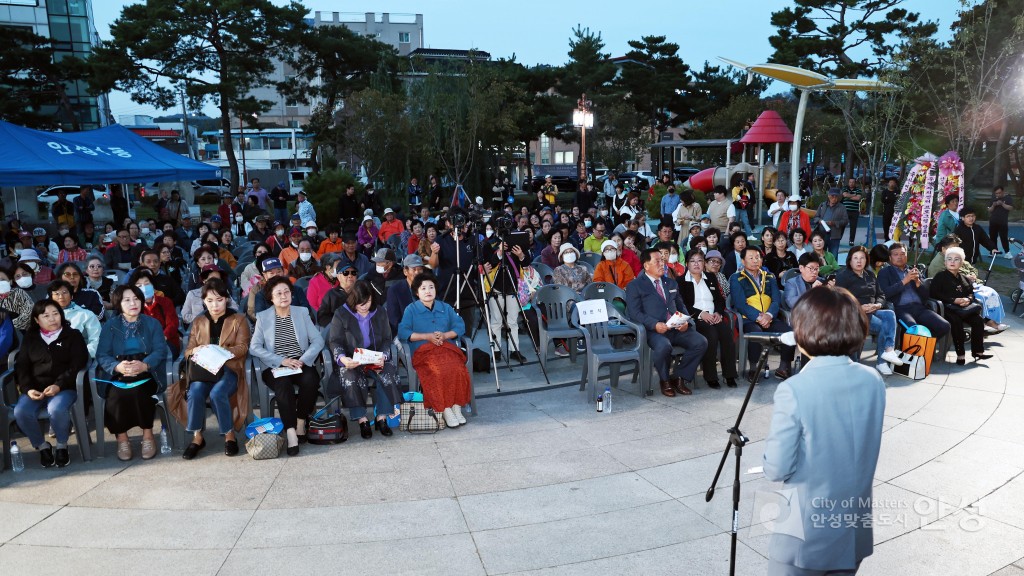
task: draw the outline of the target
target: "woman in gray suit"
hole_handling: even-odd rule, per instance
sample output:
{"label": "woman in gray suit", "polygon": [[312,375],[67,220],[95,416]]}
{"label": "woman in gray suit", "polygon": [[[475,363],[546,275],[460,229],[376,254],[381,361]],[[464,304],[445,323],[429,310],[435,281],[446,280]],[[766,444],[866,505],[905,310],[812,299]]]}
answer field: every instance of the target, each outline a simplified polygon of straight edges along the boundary
{"label": "woman in gray suit", "polygon": [[872,481],[879,453],[886,391],[880,375],[874,369],[852,362],[850,352],[861,350],[870,325],[857,300],[845,289],[820,286],[808,290],[792,310],[791,321],[797,345],[809,360],[798,374],[779,384],[775,393],[771,429],[765,444],[764,470],[767,480],[784,482],[790,509],[781,512],[769,547],[769,575],[855,574],[862,560],[872,553]]}
{"label": "woman in gray suit", "polygon": [[[301,307],[292,308],[292,287],[288,277],[278,276],[269,280],[264,288],[264,296],[273,303],[273,307],[258,313],[255,330],[252,338],[250,352],[267,367],[262,373],[263,382],[275,392],[280,414],[286,434],[288,456],[299,454],[299,444],[307,439],[305,423],[314,408],[319,388],[320,376],[312,365],[324,347],[324,340],[319,330],[313,323],[307,310]],[[274,376],[274,370],[281,368],[298,370],[298,373]],[[298,387],[297,395],[293,388]]]}

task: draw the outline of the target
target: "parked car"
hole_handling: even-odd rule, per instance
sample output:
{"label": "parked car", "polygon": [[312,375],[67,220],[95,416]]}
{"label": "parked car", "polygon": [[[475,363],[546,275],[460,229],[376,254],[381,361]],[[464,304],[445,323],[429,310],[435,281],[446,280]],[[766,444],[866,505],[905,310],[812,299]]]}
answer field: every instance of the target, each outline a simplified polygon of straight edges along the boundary
{"label": "parked car", "polygon": [[692,176],[701,171],[701,168],[691,167],[675,167],[673,171],[675,184],[679,185],[687,181]]}
{"label": "parked car", "polygon": [[638,180],[642,179],[646,181],[646,188],[653,184],[657,179],[653,172],[649,171],[631,171],[619,173],[618,177],[619,181],[628,181],[632,185],[636,187]]}
{"label": "parked car", "polygon": [[[55,224],[52,214],[52,206],[58,199],[58,193],[64,190],[67,194],[67,200],[72,202],[79,196],[80,186],[76,185],[58,185],[49,187],[37,195],[38,210],[42,219],[49,224]],[[98,223],[105,223],[114,219],[110,205],[107,187],[103,185],[92,185],[95,199],[95,208],[93,213],[94,221]],[[133,193],[128,192],[129,214],[133,219],[136,217],[135,206],[136,199]],[[123,186],[122,189],[132,190],[131,186]]]}
{"label": "parked car", "polygon": [[192,182],[195,203],[219,204],[223,195],[231,193],[231,188],[230,181],[221,177],[220,179],[212,179],[196,180]]}

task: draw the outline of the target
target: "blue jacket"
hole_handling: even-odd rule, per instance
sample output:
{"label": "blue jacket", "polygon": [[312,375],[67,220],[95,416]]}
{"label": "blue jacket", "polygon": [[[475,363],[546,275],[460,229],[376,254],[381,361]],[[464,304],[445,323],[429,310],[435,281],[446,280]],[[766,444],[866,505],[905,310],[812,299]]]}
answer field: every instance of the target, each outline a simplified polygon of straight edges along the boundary
{"label": "blue jacket", "polygon": [[[897,308],[901,306],[901,301],[904,291],[908,289],[915,290],[920,300],[920,304],[927,305],[930,297],[929,292],[924,283],[919,287],[915,287],[913,283],[903,284],[899,270],[891,265],[885,265],[880,270],[877,277],[878,284],[887,301],[891,303]],[[910,267],[906,268],[909,272]]]}
{"label": "blue jacket", "polygon": [[[100,333],[99,343],[96,353],[97,364],[108,375],[113,375],[115,367],[120,363],[117,356],[126,354],[126,340],[121,315],[115,315],[104,323]],[[150,368],[154,376],[161,374],[164,369],[164,364],[167,360],[168,347],[160,322],[153,317],[142,315],[138,318],[140,325],[139,334],[145,355],[144,361]],[[158,377],[159,388],[163,389],[166,383],[160,382]]]}
{"label": "blue jacket", "polygon": [[[432,309],[428,309],[421,301],[415,301],[406,308],[398,327],[398,337],[401,342],[408,342],[412,333],[426,333],[454,331],[461,338],[465,333],[465,323],[452,306],[439,300],[435,300]],[[426,341],[409,342],[411,354],[415,352]],[[457,341],[452,343],[457,345]]]}
{"label": "blue jacket", "polygon": [[[779,384],[775,393],[770,433],[766,439],[763,459],[765,478],[785,482],[779,493],[791,507],[779,515],[786,521],[777,523],[769,547],[769,557],[774,561],[810,570],[854,569],[861,560],[872,553],[871,503],[873,478],[879,454],[885,405],[885,384],[874,369],[855,363],[848,357],[824,356],[811,359],[799,373]],[[838,521],[839,527],[829,526]]]}
{"label": "blue jacket", "polygon": [[[792,310],[798,300],[808,290],[806,283],[800,275],[796,275],[785,282],[783,293],[788,310]],[[824,279],[820,277],[817,278],[824,284]]]}
{"label": "blue jacket", "polygon": [[658,294],[653,283],[646,273],[642,272],[639,276],[630,282],[626,288],[626,301],[628,314],[631,320],[644,326],[648,334],[653,334],[657,323],[666,321],[668,317],[678,311],[690,315],[675,280],[665,277],[661,277],[662,287],[665,293],[665,300]]}
{"label": "blue jacket", "polygon": [[[755,294],[754,285],[744,273],[744,268],[732,275],[730,279],[730,293],[733,303],[733,307],[746,321],[755,321],[761,312],[747,303],[747,299]],[[769,272],[761,270],[764,276],[762,291],[772,299],[767,311],[773,318],[778,318],[782,299],[775,276]]]}

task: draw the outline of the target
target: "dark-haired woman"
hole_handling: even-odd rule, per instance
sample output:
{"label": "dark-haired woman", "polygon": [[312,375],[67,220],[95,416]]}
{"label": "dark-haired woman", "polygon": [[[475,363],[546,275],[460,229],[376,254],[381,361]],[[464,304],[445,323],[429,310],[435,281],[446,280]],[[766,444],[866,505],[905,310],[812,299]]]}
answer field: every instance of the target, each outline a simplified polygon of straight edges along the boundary
{"label": "dark-haired woman", "polygon": [[22,331],[26,330],[30,327],[32,310],[34,302],[32,298],[25,290],[13,284],[11,272],[0,267],[0,308],[10,314],[15,328]]}
{"label": "dark-haired woman", "polygon": [[846,266],[837,273],[836,284],[850,292],[859,302],[863,311],[869,320],[870,330],[877,334],[877,362],[876,369],[883,375],[892,375],[889,363],[900,365],[903,363],[894,349],[896,332],[896,319],[895,312],[885,308],[885,297],[881,290],[874,272],[868,268],[868,250],[863,246],[853,246],[848,253]]}
{"label": "dark-haired woman", "polygon": [[[87,365],[88,353],[83,336],[65,321],[61,306],[48,298],[35,303],[31,313],[32,323],[17,354],[15,368],[19,397],[14,414],[19,427],[40,454],[41,465],[45,468],[53,466],[65,467],[70,461],[67,445],[71,430],[70,410],[77,398],[76,374]],[[38,418],[39,412],[44,409],[48,412],[51,426],[56,437],[56,454],[45,439]]]}
{"label": "dark-haired woman", "polygon": [[[258,313],[250,352],[265,365],[262,375],[264,383],[275,392],[282,421],[286,432],[287,454],[293,456],[299,453],[299,443],[307,440],[305,423],[314,408],[319,388],[320,376],[312,365],[323,349],[324,341],[319,330],[313,323],[307,310],[302,307],[292,307],[292,285],[286,277],[276,276],[268,280],[263,290],[266,298],[273,306]],[[297,370],[296,374],[275,376],[272,371],[277,368]]]}
{"label": "dark-haired woman", "polygon": [[420,380],[425,406],[443,415],[447,426],[456,427],[467,422],[461,410],[471,399],[471,380],[465,366],[466,356],[454,343],[465,333],[465,323],[450,305],[436,299],[437,281],[432,274],[424,272],[414,278],[411,289],[418,299],[408,306],[399,325],[398,336],[401,341],[408,342],[411,349],[413,366]]}
{"label": "dark-haired woman", "polygon": [[[804,356],[810,359],[799,373],[779,384],[774,395],[772,420],[763,459],[765,477],[771,481],[782,481],[789,492],[787,511],[792,530],[774,532],[770,542],[768,575],[855,573],[863,559],[872,553],[872,485],[880,448],[886,394],[883,381],[876,371],[852,361],[849,355],[861,348],[868,333],[868,322],[857,300],[845,289],[820,286],[807,291],[794,307],[791,319],[796,342]],[[822,522],[821,517],[846,519],[841,523]]]}
{"label": "dark-haired woman", "polygon": [[78,263],[72,263],[68,262],[57,267],[56,274],[57,280],[62,280],[68,283],[71,289],[71,295],[74,303],[86,310],[90,311],[99,317],[102,317],[103,311],[103,303],[99,292],[84,287],[85,281]]}
{"label": "dark-haired woman", "polygon": [[141,451],[142,459],[152,459],[156,453],[156,443],[152,432],[156,403],[153,397],[162,387],[162,380],[157,377],[161,372],[167,357],[167,345],[160,322],[144,313],[145,299],[140,289],[133,285],[121,285],[112,291],[111,298],[115,316],[103,324],[97,355],[98,366],[107,374],[104,378],[126,383],[124,388],[110,384],[100,387],[100,393],[106,395],[105,412],[105,423],[108,430],[116,436],[118,458],[123,461],[130,460],[133,455],[127,432],[138,426],[143,432]]}
{"label": "dark-haired woman", "polygon": [[231,307],[230,292],[222,279],[216,277],[208,279],[201,290],[206,311],[194,319],[184,357],[188,358],[207,345],[220,346],[234,355],[224,365],[219,379],[215,382],[191,381],[186,390],[168,390],[168,408],[193,436],[191,443],[184,450],[183,459],[192,460],[206,444],[203,436],[206,420],[206,403],[208,398],[217,420],[220,434],[225,437],[225,456],[235,456],[239,450],[234,431],[244,426],[249,410],[249,388],[246,380],[245,361],[248,355],[251,333],[246,318]]}
{"label": "dark-haired woman", "polygon": [[705,269],[705,256],[700,250],[694,250],[686,255],[687,271],[677,280],[683,300],[696,322],[697,331],[706,338],[708,344],[702,362],[702,369],[705,380],[710,388],[717,389],[721,387],[717,378],[716,363],[721,362],[722,372],[729,387],[736,387],[737,367],[736,361],[737,351],[732,329],[726,313],[726,299],[716,274],[708,274]]}
{"label": "dark-haired woman", "polygon": [[[359,421],[361,437],[367,439],[372,437],[372,429],[366,414],[366,403],[370,387],[375,387],[373,392],[376,420],[373,426],[384,436],[391,436],[392,432],[385,418],[395,412],[395,405],[400,403],[401,399],[396,361],[391,354],[392,333],[386,310],[379,304],[369,283],[365,281],[357,281],[349,292],[346,304],[336,312],[330,325],[329,344],[331,355],[337,366],[334,382],[339,385],[342,403],[349,411],[350,417]],[[384,361],[381,365],[369,366],[363,365],[353,359],[357,347],[383,353]]]}
{"label": "dark-haired woman", "polygon": [[137,287],[142,292],[144,299],[144,314],[158,320],[163,330],[166,341],[171,350],[171,358],[176,358],[181,348],[181,339],[178,331],[179,323],[179,318],[173,302],[155,287],[153,274],[149,269],[139,268],[131,275],[128,284]]}

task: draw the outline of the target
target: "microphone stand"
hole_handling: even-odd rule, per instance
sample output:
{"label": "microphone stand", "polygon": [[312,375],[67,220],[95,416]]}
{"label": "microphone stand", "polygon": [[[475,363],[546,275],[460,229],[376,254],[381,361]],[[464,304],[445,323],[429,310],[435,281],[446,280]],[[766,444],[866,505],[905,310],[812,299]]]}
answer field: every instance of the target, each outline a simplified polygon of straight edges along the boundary
{"label": "microphone stand", "polygon": [[716,486],[727,460],[730,449],[735,449],[735,466],[734,483],[732,492],[733,496],[730,561],[730,576],[735,576],[739,521],[739,508],[741,489],[740,477],[741,473],[741,460],[743,448],[750,440],[742,434],[739,427],[746,410],[753,391],[766,365],[773,344],[765,343],[757,365],[753,379],[750,383],[734,425],[727,430],[729,437],[713,480],[705,496],[705,500],[709,502],[713,499]]}

